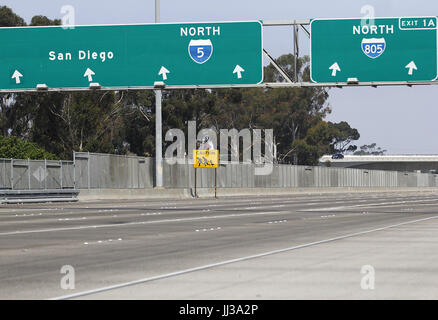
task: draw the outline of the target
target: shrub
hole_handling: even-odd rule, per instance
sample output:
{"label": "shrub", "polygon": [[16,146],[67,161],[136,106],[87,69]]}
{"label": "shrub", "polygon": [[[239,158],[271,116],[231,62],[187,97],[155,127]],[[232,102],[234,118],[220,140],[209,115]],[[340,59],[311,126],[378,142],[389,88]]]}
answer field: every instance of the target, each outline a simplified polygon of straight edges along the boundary
{"label": "shrub", "polygon": [[8,137],[0,136],[0,158],[28,159],[37,160],[47,159],[50,160],[58,160],[57,156],[48,152],[44,149],[40,147],[36,144],[31,142],[24,141],[16,137]]}

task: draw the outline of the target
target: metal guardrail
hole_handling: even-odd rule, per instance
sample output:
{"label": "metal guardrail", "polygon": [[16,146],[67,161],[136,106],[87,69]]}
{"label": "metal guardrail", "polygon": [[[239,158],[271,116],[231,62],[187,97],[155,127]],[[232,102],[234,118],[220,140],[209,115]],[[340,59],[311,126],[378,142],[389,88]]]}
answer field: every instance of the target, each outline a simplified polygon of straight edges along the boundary
{"label": "metal guardrail", "polygon": [[0,203],[10,204],[11,203],[25,203],[48,202],[67,202],[78,201],[79,190],[0,190]]}

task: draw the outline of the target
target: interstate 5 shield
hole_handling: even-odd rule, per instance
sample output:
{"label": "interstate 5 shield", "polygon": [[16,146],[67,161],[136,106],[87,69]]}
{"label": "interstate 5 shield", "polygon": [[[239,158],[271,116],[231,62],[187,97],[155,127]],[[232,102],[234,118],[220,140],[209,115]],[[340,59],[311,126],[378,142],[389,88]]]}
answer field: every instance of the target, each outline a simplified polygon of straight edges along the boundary
{"label": "interstate 5 shield", "polygon": [[202,64],[209,60],[212,55],[213,50],[213,46],[211,40],[207,39],[208,40],[204,40],[200,39],[201,40],[191,40],[189,44],[189,53],[191,58],[197,63]]}

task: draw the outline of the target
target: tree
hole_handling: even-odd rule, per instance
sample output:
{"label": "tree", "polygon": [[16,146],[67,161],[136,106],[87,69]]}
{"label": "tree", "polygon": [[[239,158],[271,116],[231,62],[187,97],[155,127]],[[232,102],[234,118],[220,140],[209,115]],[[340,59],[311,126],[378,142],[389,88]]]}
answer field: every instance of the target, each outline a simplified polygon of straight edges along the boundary
{"label": "tree", "polygon": [[52,20],[46,17],[47,16],[38,15],[36,16],[34,16],[31,20],[30,26],[44,26],[61,25],[62,21],[60,19],[56,19]]}
{"label": "tree", "polygon": [[[214,97],[214,104],[198,114],[201,118],[203,127],[212,127],[218,129],[235,128],[239,130],[246,128],[253,129],[273,128],[274,132],[274,137],[277,148],[279,161],[286,163],[307,163],[306,157],[299,157],[292,142],[305,138],[308,130],[319,123],[331,111],[326,102],[328,94],[325,88],[279,88],[273,89],[255,88],[247,89],[229,89],[211,90]],[[294,78],[294,55],[284,55],[275,60],[290,77]],[[299,79],[309,79],[309,57],[304,57],[297,60]],[[280,81],[285,81],[282,76],[272,64],[265,68],[265,82]],[[315,162],[313,158],[310,162]]]}
{"label": "tree", "polygon": [[[319,147],[307,144],[308,147],[303,148],[308,130],[318,125],[331,111],[327,103],[328,93],[327,89],[319,87],[307,88],[292,88],[270,89],[268,96],[268,103],[273,106],[269,112],[275,124],[273,127],[278,144],[278,157],[280,161],[288,163],[303,164],[315,163],[317,155],[316,151]],[[310,60],[308,56],[297,59],[298,80],[308,81],[310,78]],[[295,64],[294,56],[290,54],[279,57],[276,61],[291,79],[295,77],[293,67]],[[285,81],[277,70],[271,64],[265,69],[266,73],[265,81]],[[303,140],[296,144],[294,142],[297,140]]]}
{"label": "tree", "polygon": [[318,159],[324,154],[328,153],[331,147],[331,143],[333,140],[333,129],[330,124],[324,121],[320,121],[319,123],[308,130],[304,139],[295,140],[292,145],[296,152],[298,157],[299,163],[309,165],[318,165]]}
{"label": "tree", "polygon": [[329,122],[329,124],[332,128],[333,136],[332,149],[332,153],[338,153],[353,152],[357,150],[357,146],[350,144],[354,141],[359,139],[360,135],[357,129],[351,127],[346,121],[342,121],[338,123],[333,123]]}
{"label": "tree", "polygon": [[13,12],[9,7],[5,6],[1,6],[0,9],[0,27],[8,27],[25,26],[26,24],[24,20]]}
{"label": "tree", "polygon": [[379,147],[377,147],[376,143],[372,143],[370,144],[361,146],[359,151],[354,152],[354,155],[384,155],[387,151],[388,150],[383,150]]}
{"label": "tree", "polygon": [[0,136],[0,158],[28,159],[37,160],[47,159],[50,160],[59,160],[55,155],[48,152],[34,143],[24,141],[16,137],[8,137]]}
{"label": "tree", "polygon": [[153,107],[155,104],[155,97],[152,91],[140,90],[142,91],[129,91],[124,92],[124,97],[122,101],[123,105],[122,111],[123,127],[123,136],[125,145],[129,148],[129,152],[137,155],[148,156],[153,156],[153,152],[155,148],[155,143],[154,139],[155,135],[155,112],[153,112]]}

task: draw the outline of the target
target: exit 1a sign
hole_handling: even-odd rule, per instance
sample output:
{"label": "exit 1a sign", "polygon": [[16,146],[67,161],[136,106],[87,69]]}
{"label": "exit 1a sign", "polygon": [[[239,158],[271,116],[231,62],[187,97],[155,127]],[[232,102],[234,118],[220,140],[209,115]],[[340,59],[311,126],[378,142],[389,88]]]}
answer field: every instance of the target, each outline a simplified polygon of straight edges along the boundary
{"label": "exit 1a sign", "polygon": [[360,82],[425,81],[433,81],[438,77],[437,56],[437,17],[404,17],[402,18],[376,18],[369,23],[370,20],[358,19],[315,19],[311,21],[311,78],[314,83],[341,83],[355,78]]}
{"label": "exit 1a sign", "polygon": [[262,24],[258,21],[245,22],[178,23],[172,24],[117,25],[99,26],[77,26],[73,28],[53,27],[34,27],[0,28],[0,36],[2,43],[0,53],[0,90],[26,90],[33,89],[42,84],[49,88],[71,89],[88,88],[92,82],[106,88],[120,88],[153,87],[155,82],[162,81],[168,86],[251,85],[263,82],[262,37]]}

